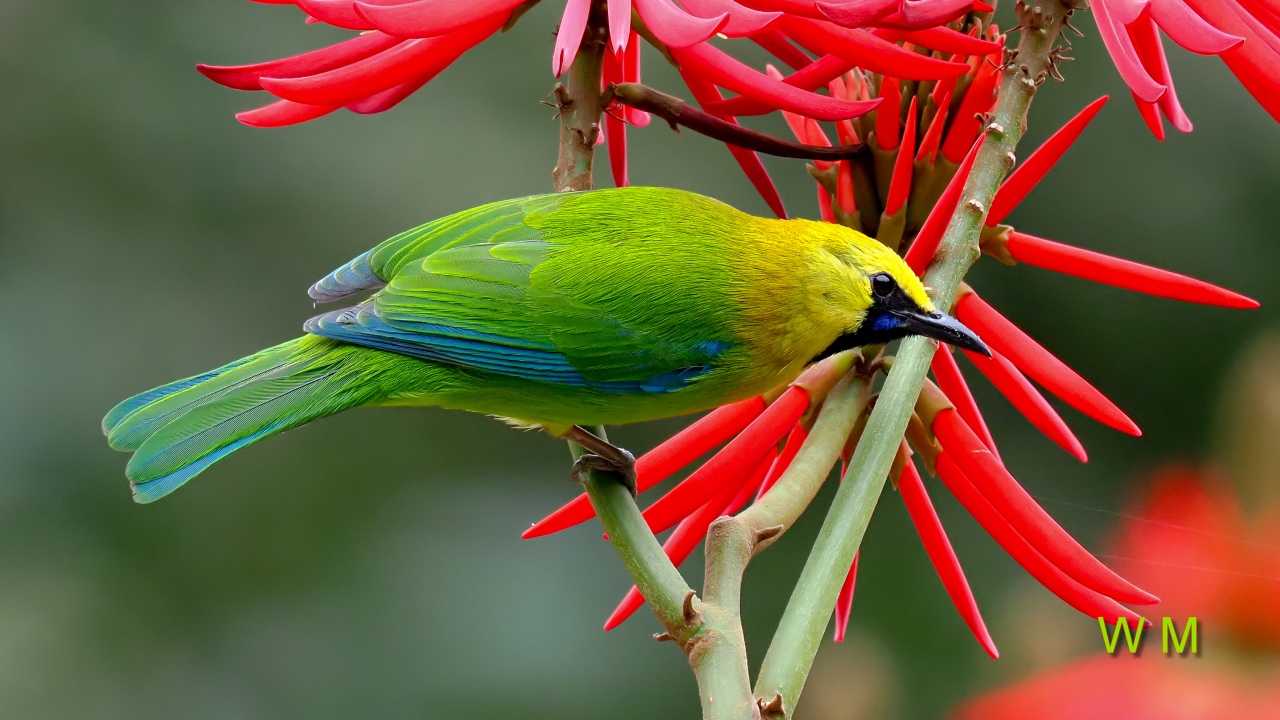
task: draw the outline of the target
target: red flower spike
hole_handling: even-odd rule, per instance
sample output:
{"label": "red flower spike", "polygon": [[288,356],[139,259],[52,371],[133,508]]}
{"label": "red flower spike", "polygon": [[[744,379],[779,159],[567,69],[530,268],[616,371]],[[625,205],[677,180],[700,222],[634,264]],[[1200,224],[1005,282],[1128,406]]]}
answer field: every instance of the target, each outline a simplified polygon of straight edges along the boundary
{"label": "red flower spike", "polygon": [[959,163],[963,158],[963,154],[972,144],[983,128],[978,115],[989,111],[995,102],[1000,73],[993,63],[981,61],[974,78],[961,101],[949,132],[941,147],[941,154],[953,163]]}
{"label": "red flower spike", "polygon": [[904,257],[905,261],[918,275],[922,275],[936,253],[946,227],[955,211],[961,194],[972,168],[975,159],[985,136],[980,136],[973,146],[940,196],[937,202],[925,220]]}
{"label": "red flower spike", "polygon": [[825,222],[835,223],[837,220],[835,216],[831,197],[821,184],[816,184],[817,196],[820,214],[820,218]]}
{"label": "red flower spike", "polygon": [[1236,47],[1244,42],[1244,38],[1228,34],[1217,29],[1180,0],[1155,0],[1149,5],[1151,19],[1178,45],[1191,52],[1203,55],[1218,55]]}
{"label": "red flower spike", "polygon": [[702,43],[719,32],[729,21],[728,15],[724,14],[711,18],[701,18],[690,14],[670,0],[632,0],[634,7],[655,37],[669,48],[687,48]]}
{"label": "red flower spike", "polygon": [[[637,33],[633,30],[624,53],[623,66],[623,78],[625,82],[641,83],[641,47]],[[627,106],[623,106],[627,122],[636,127],[646,127],[650,121],[650,116],[647,112]]]}
{"label": "red flower spike", "polygon": [[964,293],[956,305],[957,317],[981,336],[993,349],[1007,357],[1020,370],[1028,375],[1047,390],[1080,412],[1110,427],[1130,435],[1141,436],[1141,430],[1126,414],[1087,381],[973,292]]}
{"label": "red flower spike", "polygon": [[800,70],[811,64],[813,60],[801,50],[791,43],[786,37],[776,30],[770,29],[752,35],[751,39],[768,52],[794,70]]}
{"label": "red flower spike", "polygon": [[838,163],[836,204],[842,212],[851,215],[857,211],[854,195],[854,183],[850,161],[845,160]]}
{"label": "red flower spike", "polygon": [[307,77],[295,78],[278,78],[262,77],[259,82],[264,89],[280,98],[310,105],[335,105],[346,104],[410,81],[433,77],[446,68],[465,52],[498,30],[503,22],[503,18],[491,16],[483,22],[474,24],[463,30],[446,36],[404,42],[388,50],[349,65]]}
{"label": "red flower spike", "polygon": [[680,64],[683,72],[696,75],[714,84],[739,94],[748,96],[777,108],[787,110],[819,120],[830,121],[860,116],[873,109],[880,102],[845,101],[806,91],[773,79],[751,68],[709,44],[702,44],[687,48],[671,48],[672,55]]}
{"label": "red flower spike", "polygon": [[940,347],[934,355],[931,367],[939,388],[955,407],[963,420],[979,437],[986,448],[995,456],[996,460],[1002,462],[990,431],[950,349],[946,347]]}
{"label": "red flower spike", "polygon": [[756,500],[762,498],[776,483],[789,467],[801,448],[808,435],[808,431],[802,422],[792,429],[782,450],[772,464],[757,493]]}
{"label": "red flower spike", "polygon": [[[990,657],[999,658],[999,652],[986,626],[963,570],[913,462],[907,461],[898,481],[898,489],[913,524],[931,562],[949,597],[962,619]],[[939,351],[938,355],[948,354]]]}
{"label": "red flower spike", "polygon": [[404,38],[425,38],[447,34],[464,28],[491,15],[504,13],[508,16],[523,0],[474,0],[470,2],[457,2],[453,0],[417,0],[392,4],[373,2],[354,2],[354,9],[358,16],[374,27],[391,35]]}
{"label": "red flower spike", "polygon": [[1082,445],[1059,415],[1047,401],[1014,365],[1005,357],[993,349],[990,357],[966,351],[966,356],[1032,425],[1047,437],[1081,462],[1087,462],[1087,454]]}
{"label": "red flower spike", "polygon": [[[897,149],[899,145],[900,105],[900,87],[898,78],[890,76],[885,76],[880,87],[880,95],[883,100],[883,104],[876,114],[875,134],[877,142],[880,148],[886,151],[892,151]],[[913,119],[915,114],[913,109],[908,115],[909,119]],[[914,109],[914,97],[912,101]]]}
{"label": "red flower spike", "polygon": [[1079,137],[1109,99],[1105,94],[1091,103],[1074,116],[1041,145],[1020,165],[1008,176],[995,195],[986,222],[987,226],[993,226],[1003,221],[1008,215],[1047,174]]}
{"label": "red flower spike", "polygon": [[1113,624],[1121,617],[1135,623],[1142,621],[1139,616],[1113,599],[1088,588],[1071,578],[1039,552],[993,506],[964,474],[948,452],[939,454],[936,463],[937,475],[969,513],[1012,558],[1043,586],[1072,607],[1092,618],[1101,617]]}
{"label": "red flower spike", "polygon": [[736,437],[687,478],[646,509],[643,514],[652,532],[659,533],[673,526],[708,500],[722,484],[750,473],[759,459],[771,450],[793,428],[810,406],[810,393],[798,386],[792,386]]}
{"label": "red flower spike", "polygon": [[1163,298],[1231,308],[1252,309],[1260,306],[1257,301],[1221,287],[1176,273],[1014,231],[1007,233],[1007,249],[1013,260],[1061,273]]}
{"label": "red flower spike", "polygon": [[1264,34],[1265,29],[1259,25],[1246,23],[1228,4],[1219,0],[1185,0],[1191,9],[1215,26],[1232,36],[1244,38],[1243,43],[1224,52],[1220,56],[1229,68],[1261,106],[1276,120],[1280,122],[1280,50],[1269,44]]}
{"label": "red flower spike", "polygon": [[305,122],[322,116],[337,110],[340,106],[305,105],[285,100],[281,100],[274,103],[255,109],[238,113],[236,119],[247,126],[261,128],[280,127]]}
{"label": "red flower spike", "polygon": [[986,56],[1000,52],[1003,43],[976,38],[944,26],[912,30],[890,28],[878,28],[871,31],[876,36],[891,42],[908,42],[939,52],[972,56]]}
{"label": "red flower spike", "polygon": [[[735,513],[756,493],[774,458],[766,456],[765,461],[761,462],[754,473],[746,477],[743,485],[727,485],[702,507],[681,522],[663,544],[663,550],[674,565],[680,566],[706,536],[710,526],[719,517]],[[638,588],[633,585],[605,623],[604,630],[609,631],[623,623],[645,602]]]}
{"label": "red flower spike", "polygon": [[1112,10],[1107,2],[1098,2],[1093,10],[1101,38],[1119,73],[1134,94],[1144,102],[1155,103],[1167,89],[1150,76],[1144,67],[1123,25],[1111,16]]}
{"label": "red flower spike", "polygon": [[1102,563],[1069,535],[1021,486],[982,444],[954,410],[949,408],[938,413],[932,424],[932,429],[938,441],[968,479],[1004,520],[1040,554],[1067,575],[1084,586],[1117,600],[1141,604],[1158,603],[1157,598],[1134,586]]}
{"label": "red flower spike", "polygon": [[560,77],[569,67],[575,59],[585,32],[592,0],[566,0],[564,12],[556,33],[556,41],[553,53],[552,69],[554,77]]}
{"label": "red flower spike", "polygon": [[[643,492],[658,484],[706,453],[737,435],[768,407],[762,397],[757,396],[715,409],[636,460],[637,490]],[[521,535],[522,539],[529,539],[555,533],[591,519],[595,514],[587,495],[584,493],[532,526]]]}
{"label": "red flower spike", "polygon": [[360,35],[334,45],[289,57],[250,65],[234,66],[215,66],[200,64],[196,66],[197,70],[210,79],[224,86],[240,90],[253,91],[262,90],[258,80],[264,76],[280,78],[306,77],[342,67],[375,55],[405,41],[379,32],[374,32]]}
{"label": "red flower spike", "polygon": [[863,30],[847,29],[786,14],[776,22],[774,27],[803,47],[819,55],[836,55],[867,71],[908,79],[934,80],[966,73],[968,68],[967,64],[953,63],[909,51]]}
{"label": "red flower spike", "polygon": [[916,162],[934,162],[939,148],[943,129],[948,116],[950,95],[946,94],[942,99],[935,102],[937,109],[929,127],[923,135],[915,158]]}
{"label": "red flower spike", "polygon": [[614,53],[623,53],[632,40],[631,23],[631,0],[607,0],[607,15],[608,31],[612,49]]}
{"label": "red flower spike", "polygon": [[[825,56],[788,76],[783,76],[779,73],[775,76],[773,72],[769,73],[770,77],[803,90],[814,90],[823,87],[836,78],[840,77],[852,67],[850,63],[834,56]],[[745,96],[738,97],[707,104],[702,108],[709,113],[724,116],[741,116],[764,115],[775,111],[775,107]]]}
{"label": "red flower spike", "polygon": [[[757,153],[728,143],[726,146],[749,180],[773,212],[781,219],[787,219],[786,210],[779,193],[761,159]],[[704,106],[708,103],[723,100],[721,93],[711,82],[704,80],[682,69],[679,73],[699,104]],[[727,121],[737,124],[732,118],[718,116]]]}
{"label": "red flower spike", "polygon": [[850,28],[860,28],[868,26],[898,10],[899,0],[859,0],[854,2],[845,2],[837,4],[825,2],[817,2],[816,7],[825,17],[838,25]]}
{"label": "red flower spike", "polygon": [[779,12],[762,12],[750,9],[732,0],[682,0],[682,3],[690,13],[703,17],[714,17],[723,13],[730,18],[720,31],[727,37],[734,38],[751,36],[764,30],[783,14]]}
{"label": "red flower spike", "polygon": [[844,642],[855,592],[857,572],[859,562],[860,550],[855,554],[846,578],[838,595],[835,607],[834,642]]}

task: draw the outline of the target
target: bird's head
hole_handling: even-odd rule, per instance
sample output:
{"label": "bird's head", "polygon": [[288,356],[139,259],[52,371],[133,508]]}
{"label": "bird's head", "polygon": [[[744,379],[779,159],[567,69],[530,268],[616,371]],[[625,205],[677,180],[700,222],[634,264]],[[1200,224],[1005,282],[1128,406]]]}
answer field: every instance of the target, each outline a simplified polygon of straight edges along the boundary
{"label": "bird's head", "polygon": [[842,318],[843,329],[832,345],[822,355],[828,355],[850,348],[883,343],[913,335],[923,336],[989,356],[991,352],[978,336],[954,318],[936,309],[920,280],[900,256],[882,244],[860,233],[849,231],[839,235],[834,244],[826,244],[837,279],[838,291],[823,293],[831,314]]}

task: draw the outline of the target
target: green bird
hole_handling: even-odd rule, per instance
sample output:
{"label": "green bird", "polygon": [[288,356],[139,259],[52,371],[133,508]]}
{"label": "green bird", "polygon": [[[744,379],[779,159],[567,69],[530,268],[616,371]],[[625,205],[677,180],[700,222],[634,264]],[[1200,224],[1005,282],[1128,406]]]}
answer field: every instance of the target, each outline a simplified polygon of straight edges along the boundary
{"label": "green bird", "polygon": [[588,465],[628,472],[631,455],[583,431],[582,425],[631,423],[695,412],[750,397],[792,380],[809,363],[846,349],[918,334],[984,353],[986,346],[967,328],[934,308],[919,280],[898,255],[867,236],[833,223],[758,218],[706,197],[675,189],[634,187],[530,197],[499,202],[451,215],[392,237],[323,278],[308,290],[315,302],[329,302],[375,291],[355,305],[308,319],[302,336],[200,375],[174,382],[125,400],[107,413],[102,425],[112,448],[134,452],[125,470],[138,503],[164,497],[224,456],[271,435],[358,405],[438,406],[488,414],[583,442]]}

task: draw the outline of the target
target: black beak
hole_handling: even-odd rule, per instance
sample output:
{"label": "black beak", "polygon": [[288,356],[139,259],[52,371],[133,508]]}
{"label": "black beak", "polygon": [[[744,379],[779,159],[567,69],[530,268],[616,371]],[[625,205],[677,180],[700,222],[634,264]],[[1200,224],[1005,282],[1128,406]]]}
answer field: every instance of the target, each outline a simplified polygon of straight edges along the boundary
{"label": "black beak", "polygon": [[929,313],[918,310],[905,310],[892,313],[900,320],[900,328],[907,334],[928,337],[953,346],[979,353],[987,357],[991,357],[991,351],[983,341],[972,331],[951,316],[937,311]]}

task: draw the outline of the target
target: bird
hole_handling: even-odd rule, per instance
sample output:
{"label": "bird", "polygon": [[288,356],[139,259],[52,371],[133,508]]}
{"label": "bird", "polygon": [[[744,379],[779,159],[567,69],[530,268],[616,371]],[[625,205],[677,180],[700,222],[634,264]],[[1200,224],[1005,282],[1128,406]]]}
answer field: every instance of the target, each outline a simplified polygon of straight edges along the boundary
{"label": "bird", "polygon": [[437,219],[388,239],[316,282],[307,293],[317,304],[345,300],[351,305],[306,320],[303,335],[209,371],[141,393],[120,403],[106,414],[102,427],[112,448],[133,453],[125,468],[135,500],[145,504],[164,497],[225,456],[272,435],[357,406],[434,406],[482,413],[579,442],[587,451],[576,466],[614,471],[633,483],[632,455],[585,430],[588,426],[626,424],[694,413],[759,394],[794,379],[807,365],[844,350],[919,335],[985,354],[990,352],[974,332],[935,308],[919,278],[894,251],[855,230],[829,223],[756,217],[694,192],[658,187],[627,187],[542,195],[496,202]]}

